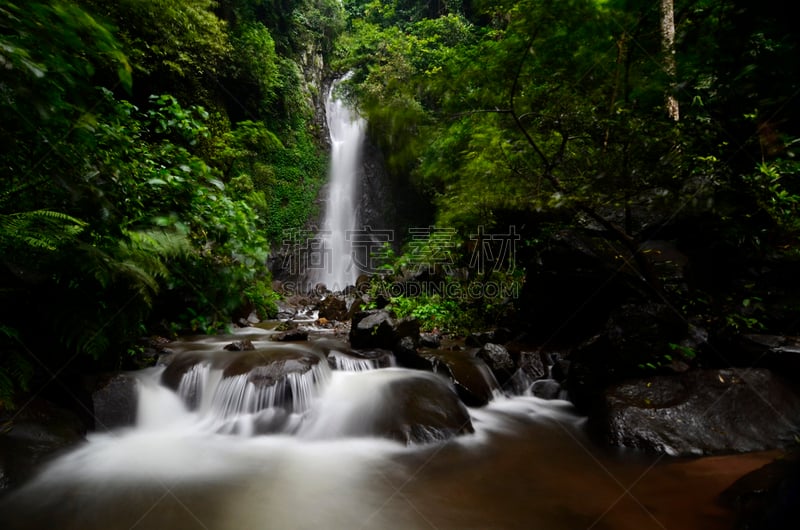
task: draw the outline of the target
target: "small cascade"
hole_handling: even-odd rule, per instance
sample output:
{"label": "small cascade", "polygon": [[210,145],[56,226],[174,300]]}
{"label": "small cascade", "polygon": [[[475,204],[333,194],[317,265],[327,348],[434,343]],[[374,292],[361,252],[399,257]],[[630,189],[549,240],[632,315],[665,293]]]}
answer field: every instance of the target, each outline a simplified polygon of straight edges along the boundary
{"label": "small cascade", "polygon": [[[197,418],[219,432],[236,433],[247,435],[265,431],[285,430],[292,431],[299,422],[293,421],[284,424],[287,418],[301,416],[310,409],[321,388],[325,386],[330,378],[330,369],[326,363],[320,362],[311,366],[306,372],[287,372],[276,379],[270,366],[257,366],[244,373],[225,377],[223,369],[212,367],[211,363],[205,362],[195,365],[185,372],[176,391],[187,408],[195,411]],[[249,425],[254,422],[259,423],[261,427]]]}
{"label": "small cascade", "polygon": [[336,370],[350,372],[357,372],[377,369],[382,367],[382,359],[376,358],[363,358],[347,355],[337,351],[331,351],[329,357],[332,361]]}
{"label": "small cascade", "polygon": [[330,174],[321,236],[324,246],[320,266],[311,271],[314,281],[324,283],[331,291],[340,291],[355,283],[359,271],[353,262],[351,242],[351,235],[358,228],[357,201],[360,173],[360,164],[361,152],[365,137],[365,121],[351,108],[336,95],[336,88],[347,76],[331,84],[326,104],[326,114],[331,143]]}

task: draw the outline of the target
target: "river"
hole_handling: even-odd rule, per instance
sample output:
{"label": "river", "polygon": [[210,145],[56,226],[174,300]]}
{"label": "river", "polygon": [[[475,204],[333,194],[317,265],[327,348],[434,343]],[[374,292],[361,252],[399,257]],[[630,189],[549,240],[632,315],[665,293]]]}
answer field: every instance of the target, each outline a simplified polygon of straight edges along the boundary
{"label": "river", "polygon": [[[299,386],[295,385],[289,420],[263,435],[242,426],[259,414],[281,408],[282,403],[263,401],[259,411],[245,401],[256,399],[251,387],[247,398],[226,398],[225,413],[210,395],[192,400],[163,384],[163,366],[138,372],[138,412],[136,425],[90,436],[86,443],[50,463],[39,475],[0,502],[0,528],[9,529],[107,530],[112,529],[271,529],[502,530],[649,529],[712,530],[732,528],[731,514],[716,503],[716,496],[740,476],[768,462],[771,454],[757,454],[690,459],[664,458],[599,447],[586,436],[584,419],[576,414],[568,401],[547,401],[526,395],[497,397],[486,407],[468,409],[475,432],[443,441],[409,444],[369,435],[353,435],[341,426],[365,421],[363,403],[379,406],[393,396],[381,391],[385,379],[414,377],[420,373],[395,367],[378,368],[362,362],[320,364],[305,401],[297,401]],[[248,327],[228,336],[188,338],[170,345],[177,355],[197,355],[210,360],[233,355],[222,347],[233,340],[251,339],[257,351],[300,352],[319,355],[318,343],[331,355],[331,344],[338,344],[325,330],[313,334],[307,344],[275,344],[269,340],[274,331]],[[210,376],[201,386],[203,393],[219,395],[228,379]],[[336,355],[349,355],[344,341]]]}

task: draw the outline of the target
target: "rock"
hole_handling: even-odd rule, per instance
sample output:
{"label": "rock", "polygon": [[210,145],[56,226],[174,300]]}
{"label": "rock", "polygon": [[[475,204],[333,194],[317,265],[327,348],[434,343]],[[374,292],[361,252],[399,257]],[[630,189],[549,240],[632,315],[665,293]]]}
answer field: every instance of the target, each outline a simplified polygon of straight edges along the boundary
{"label": "rock", "polygon": [[419,340],[419,322],[413,318],[395,319],[392,313],[386,310],[379,309],[355,313],[353,317],[349,338],[353,348],[380,348],[392,350],[402,338],[409,337],[416,346]]}
{"label": "rock", "polygon": [[72,411],[58,407],[46,400],[36,397],[23,408],[13,412],[0,409],[0,462],[0,495],[4,490],[17,487],[34,475],[41,465],[58,454],[71,448],[85,440],[86,426]]}
{"label": "rock", "polygon": [[[330,390],[333,399],[324,402],[308,424],[301,428],[302,434],[314,438],[340,438],[350,436],[378,436],[393,439],[408,444],[442,441],[461,434],[474,432],[469,413],[447,380],[435,374],[398,368],[351,373],[344,386],[333,385]],[[337,397],[341,391],[346,395],[346,408],[341,406],[342,399]],[[354,393],[351,388],[362,389]]]}
{"label": "rock", "polygon": [[407,368],[432,371],[433,367],[432,362],[419,354],[411,337],[402,337],[395,345],[393,352],[398,365]]}
{"label": "rock", "polygon": [[477,352],[477,357],[483,360],[491,370],[498,382],[501,386],[510,380],[517,370],[517,366],[508,350],[499,344],[487,343]]}
{"label": "rock", "polygon": [[299,328],[299,324],[295,321],[290,319],[291,320],[286,320],[282,322],[277,326],[273,329],[280,332]]}
{"label": "rock", "polygon": [[427,348],[436,349],[441,346],[442,339],[442,335],[437,332],[428,332],[424,333],[421,333],[420,336],[419,346]]}
{"label": "rock", "polygon": [[309,333],[307,329],[301,328],[293,328],[295,329],[286,330],[271,336],[270,339],[273,341],[283,342],[300,341],[304,341],[308,340]]}
{"label": "rock", "polygon": [[[251,374],[250,380],[261,385],[270,386],[290,373],[305,373],[321,361],[321,356],[308,352],[281,350],[264,350],[245,353],[239,355],[223,368],[223,378],[231,377],[246,374]],[[258,368],[258,372],[253,372]]]}
{"label": "rock", "polygon": [[432,374],[416,373],[412,376],[396,380],[388,386],[388,392],[391,397],[388,405],[377,418],[375,428],[378,434],[409,444],[447,440],[457,435],[474,432],[469,413],[451,387],[442,379]]}
{"label": "rock", "polygon": [[480,347],[488,343],[493,343],[502,344],[509,341],[512,336],[511,331],[506,328],[498,328],[494,330],[472,333],[467,336],[465,340],[465,345],[472,347]]}
{"label": "rock", "polygon": [[328,362],[331,368],[336,370],[357,371],[363,370],[365,365],[369,369],[386,368],[394,366],[394,358],[391,352],[379,349],[371,350],[351,350],[347,349],[343,351],[337,350],[328,352],[327,357]]}
{"label": "rock", "polygon": [[179,352],[170,355],[165,361],[167,364],[165,369],[161,376],[161,383],[174,391],[177,391],[183,376],[197,365],[207,361],[205,356],[197,353],[186,353]]}
{"label": "rock", "polygon": [[356,313],[353,317],[349,336],[352,348],[382,348],[391,349],[397,341],[395,330],[396,323],[391,313],[385,310],[372,310]]}
{"label": "rock", "polygon": [[133,426],[136,420],[138,393],[138,384],[134,376],[124,373],[117,373],[101,377],[97,383],[91,397],[93,406],[95,431],[105,431],[120,427]]}
{"label": "rock", "polygon": [[556,381],[552,379],[541,379],[534,382],[531,386],[531,392],[533,396],[543,399],[550,400],[559,399],[561,394],[561,385]]}
{"label": "rock", "polygon": [[235,341],[224,346],[224,349],[228,351],[248,351],[256,349],[251,341],[247,339],[239,341]]}
{"label": "rock", "polygon": [[636,448],[672,455],[696,455],[765,450],[793,444],[800,421],[800,395],[776,374],[764,369],[722,369],[718,370],[698,370],[670,376],[656,376],[615,385],[605,391],[603,407],[591,413],[589,419],[591,428],[612,445]]}
{"label": "rock", "polygon": [[348,310],[346,301],[342,298],[334,295],[329,295],[320,301],[318,308],[318,314],[320,318],[324,318],[328,320],[343,321],[347,319]]}
{"label": "rock", "polygon": [[528,380],[533,381],[546,377],[548,372],[548,369],[544,362],[542,354],[537,351],[522,351],[519,355],[519,370],[523,372]]}
{"label": "rock", "polygon": [[452,381],[458,395],[467,406],[479,407],[488,404],[493,398],[496,392],[501,392],[497,381],[484,361],[464,352],[444,350],[431,350],[419,354],[424,358],[431,362],[433,371],[444,375]]}
{"label": "rock", "polygon": [[725,351],[725,355],[731,357],[732,361],[737,361],[747,366],[754,366],[770,368],[783,374],[797,381],[800,377],[800,337],[759,334],[744,334],[736,337],[733,341],[732,348]]}
{"label": "rock", "polygon": [[737,513],[737,529],[779,530],[800,528],[800,504],[798,500],[800,489],[800,453],[796,450],[740,478],[720,495],[721,502]]}

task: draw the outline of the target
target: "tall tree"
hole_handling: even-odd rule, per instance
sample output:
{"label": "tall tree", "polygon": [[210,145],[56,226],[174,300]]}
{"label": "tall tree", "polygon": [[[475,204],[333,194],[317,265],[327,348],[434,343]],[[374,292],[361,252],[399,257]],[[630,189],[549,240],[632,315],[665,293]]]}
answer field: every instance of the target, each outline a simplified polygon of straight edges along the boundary
{"label": "tall tree", "polygon": [[677,122],[680,118],[679,104],[674,93],[675,87],[675,81],[677,70],[675,54],[675,33],[674,10],[673,0],[661,0],[660,5],[660,18],[661,40],[664,70],[668,77],[669,81],[669,85],[665,92],[665,109],[669,117]]}

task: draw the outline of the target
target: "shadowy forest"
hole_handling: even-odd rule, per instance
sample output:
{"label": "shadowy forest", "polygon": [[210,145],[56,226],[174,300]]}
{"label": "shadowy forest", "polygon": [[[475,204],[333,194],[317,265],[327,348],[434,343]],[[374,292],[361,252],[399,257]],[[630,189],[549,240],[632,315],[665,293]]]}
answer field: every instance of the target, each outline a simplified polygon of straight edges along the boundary
{"label": "shadowy forest", "polygon": [[[368,121],[370,141],[381,149],[392,187],[412,190],[421,199],[409,216],[446,231],[447,245],[434,231],[384,254],[383,273],[370,280],[374,294],[387,282],[436,279],[464,287],[476,281],[514,287],[512,291],[451,299],[440,293],[395,296],[390,302],[397,313],[419,317],[423,327],[457,335],[503,325],[542,345],[587,341],[613,319],[652,333],[641,342],[616,343],[616,356],[601,357],[600,368],[638,375],[684,365],[721,364],[718,345],[750,333],[789,335],[800,333],[800,282],[797,239],[800,232],[798,31],[782,2],[715,0],[443,0],[118,0],[1,1],[0,10],[0,408],[73,372],[132,367],[146,336],[216,332],[254,312],[260,318],[274,317],[278,300],[267,263],[280,249],[286,232],[303,227],[318,216],[317,196],[326,176],[326,134],[319,106],[329,79],[351,70],[345,95]],[[510,234],[519,235],[502,266],[478,266],[473,258],[484,234]],[[419,271],[420,244],[428,257],[444,250],[434,267]]]}

